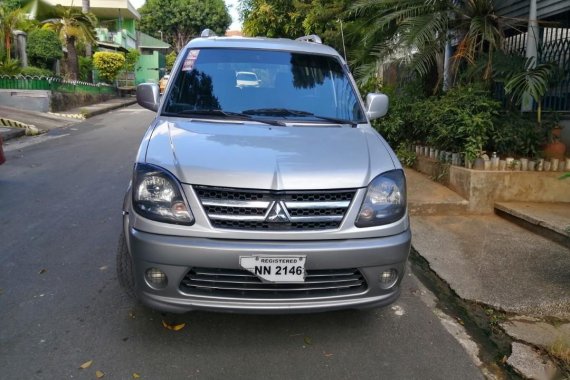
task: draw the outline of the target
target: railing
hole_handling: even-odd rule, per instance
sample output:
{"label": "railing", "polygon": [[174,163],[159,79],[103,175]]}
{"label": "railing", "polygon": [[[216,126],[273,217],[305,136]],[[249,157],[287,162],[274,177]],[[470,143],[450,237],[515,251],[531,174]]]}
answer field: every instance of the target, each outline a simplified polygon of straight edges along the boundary
{"label": "railing", "polygon": [[73,93],[107,94],[116,94],[116,88],[106,84],[95,84],[79,81],[69,81],[54,77],[26,76],[12,76],[0,75],[0,89],[34,90],[46,90],[58,92]]}

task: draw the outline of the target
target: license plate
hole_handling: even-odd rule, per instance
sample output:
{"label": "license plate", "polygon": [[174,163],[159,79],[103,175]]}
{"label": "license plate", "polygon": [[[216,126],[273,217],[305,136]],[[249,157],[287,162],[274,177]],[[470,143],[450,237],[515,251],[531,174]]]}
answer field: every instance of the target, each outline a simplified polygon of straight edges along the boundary
{"label": "license plate", "polygon": [[306,256],[240,256],[240,266],[252,273],[265,282],[278,283],[289,283],[304,282],[305,276],[305,268]]}

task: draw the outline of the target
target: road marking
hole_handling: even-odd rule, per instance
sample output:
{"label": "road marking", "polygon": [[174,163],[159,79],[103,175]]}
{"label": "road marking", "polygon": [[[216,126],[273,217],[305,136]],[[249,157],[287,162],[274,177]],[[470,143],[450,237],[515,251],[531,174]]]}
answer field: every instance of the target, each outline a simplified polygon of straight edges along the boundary
{"label": "road marking", "polygon": [[69,134],[63,134],[59,135],[52,136],[48,135],[41,135],[36,137],[30,138],[20,139],[16,141],[10,142],[4,144],[3,148],[5,152],[10,152],[22,149],[38,144],[51,140],[56,139],[71,135]]}

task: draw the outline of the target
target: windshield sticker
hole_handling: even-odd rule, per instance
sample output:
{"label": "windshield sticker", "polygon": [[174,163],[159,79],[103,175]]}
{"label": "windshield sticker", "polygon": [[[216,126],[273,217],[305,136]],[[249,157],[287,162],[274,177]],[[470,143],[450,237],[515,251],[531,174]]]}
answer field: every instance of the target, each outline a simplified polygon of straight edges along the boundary
{"label": "windshield sticker", "polygon": [[200,50],[194,49],[196,50],[190,50],[183,65],[182,70],[183,71],[192,71],[199,54]]}

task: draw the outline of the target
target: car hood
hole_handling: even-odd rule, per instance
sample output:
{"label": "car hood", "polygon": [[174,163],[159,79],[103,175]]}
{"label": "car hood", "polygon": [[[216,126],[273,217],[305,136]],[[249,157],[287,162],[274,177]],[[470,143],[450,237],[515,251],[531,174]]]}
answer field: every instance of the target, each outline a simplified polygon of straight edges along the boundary
{"label": "car hood", "polygon": [[339,189],[365,187],[377,174],[396,168],[386,142],[370,127],[353,128],[348,126],[326,125],[296,125],[280,126],[243,122],[238,123],[184,119],[159,119],[149,139],[146,154],[146,162],[160,166],[172,172],[181,182],[196,185],[242,188],[281,190]]}

